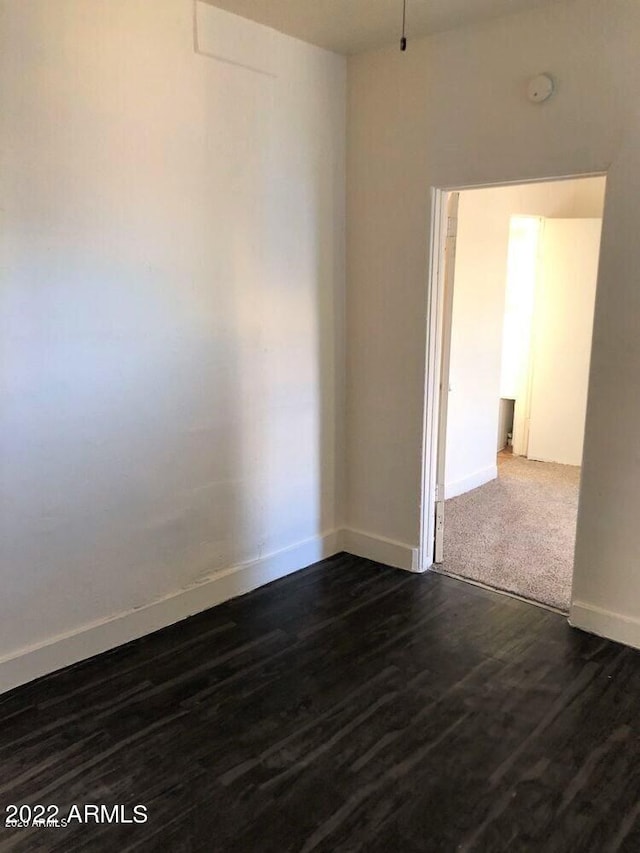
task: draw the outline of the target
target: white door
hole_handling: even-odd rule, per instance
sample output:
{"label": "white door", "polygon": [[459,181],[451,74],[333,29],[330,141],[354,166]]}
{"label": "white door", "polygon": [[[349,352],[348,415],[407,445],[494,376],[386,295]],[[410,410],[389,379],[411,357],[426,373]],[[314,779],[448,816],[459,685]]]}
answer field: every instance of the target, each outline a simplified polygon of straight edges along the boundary
{"label": "white door", "polygon": [[581,465],[586,409],[588,380],[601,228],[602,219],[545,219],[541,245],[541,270],[536,289],[533,332],[530,414],[527,456],[531,459],[575,465]]}
{"label": "white door", "polygon": [[439,400],[439,413],[435,508],[436,506],[434,563],[443,563],[444,545],[445,471],[447,418],[449,391],[449,375],[453,306],[453,293],[459,198],[459,192],[453,192],[449,195],[447,207],[447,227],[445,241],[443,279],[442,332],[442,345],[440,369]]}

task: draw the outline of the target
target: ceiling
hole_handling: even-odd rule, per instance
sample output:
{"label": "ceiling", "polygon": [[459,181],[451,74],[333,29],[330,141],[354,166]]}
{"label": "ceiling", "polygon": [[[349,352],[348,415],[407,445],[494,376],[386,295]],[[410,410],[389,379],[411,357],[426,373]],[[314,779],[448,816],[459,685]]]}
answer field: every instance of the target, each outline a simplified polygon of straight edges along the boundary
{"label": "ceiling", "polygon": [[[394,43],[401,36],[402,0],[204,0],[210,4],[266,25],[287,34],[340,53],[349,54]],[[407,0],[407,33],[408,39],[439,32],[524,10],[553,4],[562,0]]]}

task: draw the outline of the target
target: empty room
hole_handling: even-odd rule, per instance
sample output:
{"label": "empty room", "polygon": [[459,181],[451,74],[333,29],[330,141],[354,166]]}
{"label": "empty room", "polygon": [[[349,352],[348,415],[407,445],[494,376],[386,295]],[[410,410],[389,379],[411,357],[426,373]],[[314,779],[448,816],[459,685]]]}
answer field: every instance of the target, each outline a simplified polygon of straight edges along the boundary
{"label": "empty room", "polygon": [[637,189],[640,185],[640,4],[629,0],[0,0],[0,789],[0,851],[219,851],[223,853],[382,851],[637,851],[640,844],[640,439],[640,305]]}

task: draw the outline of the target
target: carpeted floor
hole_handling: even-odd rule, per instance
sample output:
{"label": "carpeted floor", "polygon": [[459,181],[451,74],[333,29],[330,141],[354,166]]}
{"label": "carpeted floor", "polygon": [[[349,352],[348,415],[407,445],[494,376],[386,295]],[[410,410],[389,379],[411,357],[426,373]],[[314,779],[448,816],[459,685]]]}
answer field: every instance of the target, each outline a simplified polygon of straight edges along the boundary
{"label": "carpeted floor", "polygon": [[445,502],[444,562],[442,570],[567,611],[570,599],[580,467],[530,461],[522,457],[509,457],[501,454],[498,459],[499,479]]}

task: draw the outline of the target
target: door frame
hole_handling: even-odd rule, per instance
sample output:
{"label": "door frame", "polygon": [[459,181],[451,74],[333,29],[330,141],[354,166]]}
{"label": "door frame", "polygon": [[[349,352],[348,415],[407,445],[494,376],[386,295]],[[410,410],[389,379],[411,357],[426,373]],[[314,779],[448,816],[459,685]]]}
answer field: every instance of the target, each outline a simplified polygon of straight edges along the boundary
{"label": "door frame", "polygon": [[[442,405],[442,394],[448,394],[449,380],[448,369],[443,372],[444,345],[450,338],[453,310],[453,298],[455,263],[455,250],[453,254],[454,267],[451,271],[451,292],[445,311],[445,251],[448,231],[447,212],[449,195],[467,190],[516,186],[597,177],[607,177],[607,171],[592,171],[560,175],[551,175],[485,183],[431,187],[431,225],[429,241],[429,260],[427,281],[426,320],[425,379],[423,414],[420,512],[419,571],[427,571],[435,565],[434,555],[436,544],[436,505],[438,500],[444,501],[444,497],[436,494],[438,468],[439,460],[444,467],[444,454],[446,449],[446,405]],[[438,523],[444,525],[441,505]],[[606,212],[606,186],[603,219]],[[445,359],[448,365],[448,352]],[[439,441],[439,435],[445,438]]]}

